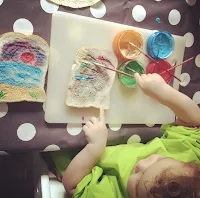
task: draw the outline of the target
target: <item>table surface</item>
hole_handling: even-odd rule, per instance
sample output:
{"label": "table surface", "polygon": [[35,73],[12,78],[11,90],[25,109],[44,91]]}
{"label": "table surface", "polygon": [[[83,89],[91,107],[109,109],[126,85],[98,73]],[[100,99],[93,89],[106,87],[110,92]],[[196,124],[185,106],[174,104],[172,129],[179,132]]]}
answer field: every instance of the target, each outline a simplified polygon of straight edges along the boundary
{"label": "table surface", "polygon": [[[181,78],[185,80],[179,90],[194,99],[196,103],[200,103],[200,14],[199,12],[200,2],[195,0],[189,0],[183,1],[177,0],[171,1],[153,0],[149,1],[131,0],[127,1],[115,0],[105,0],[91,7],[80,9],[73,9],[54,5],[49,3],[45,0],[34,0],[30,1],[24,0],[0,0],[0,22],[1,26],[0,31],[1,34],[6,32],[15,31],[19,31],[27,33],[32,33],[41,36],[49,43],[50,39],[51,18],[51,14],[57,10],[76,14],[115,22],[128,25],[154,30],[165,30],[177,35],[185,36],[186,40],[186,47],[184,59],[194,56],[194,60],[184,65]],[[23,102],[19,103],[0,104],[0,154],[29,151],[34,150],[46,151],[55,150],[80,146],[84,146],[86,142],[84,135],[81,131],[82,124],[47,124],[44,119],[45,104],[29,103]],[[158,126],[150,127],[143,125],[117,125],[113,126],[108,126],[109,130],[109,145],[114,144],[132,142],[146,142],[157,136],[162,136]]]}

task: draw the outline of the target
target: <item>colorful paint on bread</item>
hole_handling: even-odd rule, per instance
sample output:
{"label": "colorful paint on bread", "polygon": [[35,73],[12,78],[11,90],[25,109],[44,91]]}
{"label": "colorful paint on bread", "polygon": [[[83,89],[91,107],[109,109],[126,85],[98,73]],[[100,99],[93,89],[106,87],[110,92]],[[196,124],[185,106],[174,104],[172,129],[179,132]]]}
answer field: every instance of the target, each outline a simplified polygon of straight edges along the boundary
{"label": "colorful paint on bread", "polygon": [[39,37],[34,35],[28,36],[18,33],[5,33],[0,38],[0,102],[14,102],[25,101],[44,102],[46,97],[45,96],[44,86],[45,76],[47,71],[48,63],[49,47],[47,43],[43,39]]}

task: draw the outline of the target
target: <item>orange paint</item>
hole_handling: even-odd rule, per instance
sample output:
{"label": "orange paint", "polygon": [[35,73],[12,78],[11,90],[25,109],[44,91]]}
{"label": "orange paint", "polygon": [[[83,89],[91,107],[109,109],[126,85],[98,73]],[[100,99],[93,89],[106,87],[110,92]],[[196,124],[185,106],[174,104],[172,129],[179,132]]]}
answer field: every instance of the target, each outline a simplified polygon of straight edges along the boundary
{"label": "orange paint", "polygon": [[143,40],[140,34],[137,32],[133,30],[124,30],[126,31],[119,32],[115,37],[113,41],[113,49],[116,55],[120,61],[126,61],[135,59],[139,56],[140,52],[134,47],[128,42],[130,42],[134,44],[138,47],[142,49],[143,44]]}

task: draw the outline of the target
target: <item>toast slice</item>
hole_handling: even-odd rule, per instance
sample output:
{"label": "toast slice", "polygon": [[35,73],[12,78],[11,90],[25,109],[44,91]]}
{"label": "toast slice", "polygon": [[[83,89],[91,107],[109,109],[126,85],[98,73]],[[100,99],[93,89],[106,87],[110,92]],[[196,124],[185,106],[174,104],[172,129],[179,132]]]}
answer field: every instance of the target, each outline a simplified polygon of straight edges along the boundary
{"label": "toast slice", "polygon": [[49,47],[45,40],[38,36],[34,35],[25,35],[20,33],[10,32],[11,33],[6,33],[0,36],[0,102],[18,102],[22,101],[39,102],[44,102],[46,96],[44,88],[45,78],[48,66]]}
{"label": "toast slice", "polygon": [[74,8],[81,8],[90,6],[95,4],[101,0],[48,0],[51,2],[55,4],[69,7]]}
{"label": "toast slice", "polygon": [[118,64],[117,58],[114,53],[106,49],[98,47],[83,47],[78,50],[75,59],[75,64],[72,66],[70,79],[68,88],[67,93],[66,102],[67,106],[79,108],[86,108],[90,107],[99,108],[101,105],[105,109],[109,109],[110,105],[110,94],[111,90],[115,77],[115,72],[111,71],[95,65],[86,62],[91,60],[109,67],[113,68],[117,68]]}

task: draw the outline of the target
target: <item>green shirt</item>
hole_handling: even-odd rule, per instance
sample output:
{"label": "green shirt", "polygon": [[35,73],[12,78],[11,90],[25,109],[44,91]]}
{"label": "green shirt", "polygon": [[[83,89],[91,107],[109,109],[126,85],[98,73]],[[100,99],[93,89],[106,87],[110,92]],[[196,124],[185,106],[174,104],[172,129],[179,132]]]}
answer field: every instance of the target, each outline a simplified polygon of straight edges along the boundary
{"label": "green shirt", "polygon": [[[146,144],[138,143],[123,145],[116,146],[106,147],[104,155],[92,170],[91,173],[84,177],[82,181],[78,184],[75,191],[73,195],[74,198],[124,198],[128,197],[127,185],[128,179],[131,173],[136,162],[149,156],[153,154],[159,154],[164,156],[169,157],[185,162],[192,162],[200,164],[200,128],[190,128],[179,126],[168,125],[164,125],[161,129],[164,133],[163,138],[156,138]],[[58,164],[64,164],[55,160],[54,161],[58,170],[60,169]]]}

